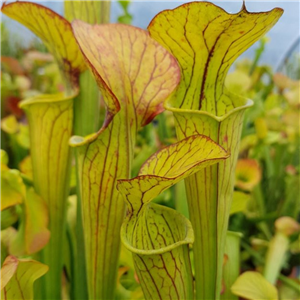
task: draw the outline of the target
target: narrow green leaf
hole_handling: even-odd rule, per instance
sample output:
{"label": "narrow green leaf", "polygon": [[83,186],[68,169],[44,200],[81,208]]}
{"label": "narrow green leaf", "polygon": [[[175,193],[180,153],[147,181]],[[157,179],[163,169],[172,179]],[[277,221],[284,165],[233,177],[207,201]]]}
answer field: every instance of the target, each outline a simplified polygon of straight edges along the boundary
{"label": "narrow green leaf", "polygon": [[223,292],[221,295],[221,300],[239,300],[238,296],[233,295],[231,291],[231,287],[238,277],[240,273],[240,240],[243,234],[236,232],[228,231],[226,236],[225,249],[225,253],[226,259],[223,268]]}

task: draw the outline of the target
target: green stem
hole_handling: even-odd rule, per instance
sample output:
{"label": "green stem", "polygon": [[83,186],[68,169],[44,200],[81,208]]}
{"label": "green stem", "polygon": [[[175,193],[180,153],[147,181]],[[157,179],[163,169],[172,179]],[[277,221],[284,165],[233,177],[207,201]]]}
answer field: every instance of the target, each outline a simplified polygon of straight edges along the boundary
{"label": "green stem", "polygon": [[266,40],[262,39],[261,38],[259,48],[256,49],[255,53],[255,57],[253,61],[252,65],[249,72],[249,75],[252,75],[257,66],[259,60],[265,48],[265,41]]}
{"label": "green stem", "polygon": [[86,271],[85,252],[84,233],[83,228],[81,208],[81,197],[79,184],[78,167],[78,156],[75,150],[76,170],[76,180],[77,184],[76,187],[77,199],[76,222],[76,243],[73,247],[74,256],[73,265],[73,269],[72,280],[71,284],[72,288],[71,289],[72,299],[79,300],[84,299],[88,299],[88,295],[87,276]]}
{"label": "green stem", "polygon": [[165,113],[159,114],[156,118],[156,119],[158,122],[158,130],[157,130],[160,141],[164,143],[165,145],[165,141],[171,138],[172,136],[171,130],[170,126],[167,126],[166,111]]}
{"label": "green stem", "polygon": [[[74,134],[84,136],[96,131],[99,127],[99,116],[100,118],[99,110],[100,102],[99,91],[94,79],[89,70],[80,75],[80,94],[74,102]],[[75,300],[86,299],[88,298],[88,293],[86,269],[85,255],[84,234],[81,209],[81,197],[79,183],[79,172],[77,151],[75,151],[76,169],[76,179],[77,209],[76,232],[76,245],[74,245],[76,249],[72,249],[75,253],[75,259],[73,262],[74,266],[74,270],[72,286],[72,292]]]}
{"label": "green stem", "polygon": [[77,135],[84,136],[93,133],[99,129],[99,124],[100,112],[99,114],[100,106],[100,98],[99,91],[94,78],[90,71],[86,71],[80,75],[80,92],[79,96],[75,99],[74,104],[74,134]]}
{"label": "green stem", "polygon": [[[266,215],[265,203],[264,198],[261,187],[261,185],[260,183],[254,187],[253,192],[253,196],[256,202],[258,209],[259,213],[259,217],[262,217]],[[258,226],[268,239],[270,240],[272,236],[272,234],[269,228],[267,223],[264,221],[260,221],[262,222],[258,223]]]}
{"label": "green stem", "polygon": [[175,204],[176,210],[182,214],[187,218],[189,218],[189,213],[187,200],[185,186],[184,181],[181,181],[177,183],[172,190]]}
{"label": "green stem", "polygon": [[237,232],[232,232],[228,231],[226,236],[225,253],[227,256],[225,264],[223,268],[223,278],[225,289],[221,296],[221,300],[237,300],[240,298],[232,293],[230,288],[239,276],[240,268],[240,241],[242,234]]}
{"label": "green stem", "polygon": [[264,145],[263,148],[265,161],[266,165],[266,169],[268,178],[272,178],[273,177],[275,172],[274,167],[274,163],[270,155],[270,147],[269,147],[266,145]]}

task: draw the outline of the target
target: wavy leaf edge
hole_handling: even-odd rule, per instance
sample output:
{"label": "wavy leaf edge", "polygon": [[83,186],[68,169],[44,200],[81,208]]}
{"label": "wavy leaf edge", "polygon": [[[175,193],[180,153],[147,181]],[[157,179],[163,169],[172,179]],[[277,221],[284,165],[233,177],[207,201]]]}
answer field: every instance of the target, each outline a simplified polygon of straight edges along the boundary
{"label": "wavy leaf edge", "polygon": [[[81,26],[87,25],[91,28],[95,28],[95,30],[100,27],[109,25],[113,26],[117,26],[140,32],[144,34],[146,33],[153,43],[162,48],[168,53],[169,53],[173,60],[177,62],[175,58],[161,45],[157,41],[151,37],[147,31],[138,27],[130,25],[124,24],[97,24],[91,25],[79,20],[74,20],[71,24],[73,33],[79,47],[86,62],[94,76],[97,82],[98,86],[101,91],[104,90],[109,95],[110,101],[105,101],[105,97],[103,97],[106,109],[106,115],[103,124],[99,130],[86,136],[77,136],[75,135],[71,137],[69,144],[72,147],[77,147],[87,145],[91,143],[97,139],[105,129],[109,126],[113,119],[116,115],[121,110],[121,106],[120,101],[116,95],[113,91],[108,85],[106,81],[87,56],[78,42],[79,36],[76,35],[76,30]],[[146,119],[144,121],[141,126],[142,127],[146,125],[151,122],[153,118],[164,110],[163,106],[159,108]],[[170,92],[170,93],[167,99],[175,92],[176,88]],[[177,84],[179,84],[180,78],[180,71],[179,74]]]}
{"label": "wavy leaf edge", "polygon": [[[163,34],[169,34],[163,30],[159,35],[159,26],[163,27],[164,17],[171,26],[172,24],[168,17],[174,18],[179,11],[184,14],[187,13],[187,16],[179,16],[186,19],[185,25],[178,21],[180,29],[183,28],[185,32],[183,42],[187,42],[189,48],[194,52],[194,56],[192,58],[195,65],[196,57],[196,52],[199,54],[206,50],[196,49],[194,45],[190,44],[190,40],[186,36],[187,29],[186,27],[188,23],[198,26],[190,21],[189,13],[195,8],[200,9],[201,5],[208,10],[208,6],[212,10],[218,11],[218,17],[209,21],[207,26],[220,16],[225,19],[225,21],[232,19],[233,20],[240,16],[265,16],[270,17],[271,22],[268,26],[273,22],[273,26],[276,23],[283,12],[283,9],[276,7],[268,11],[262,12],[249,12],[246,8],[245,2],[244,1],[241,10],[236,13],[230,13],[221,7],[213,3],[206,1],[196,1],[182,4],[172,9],[167,9],[160,12],[153,17],[147,28],[150,34],[150,36],[157,40],[163,45],[174,55],[172,49],[170,42],[164,42]],[[226,88],[224,80],[229,70],[229,66],[225,70],[225,74],[222,79],[217,78],[216,81],[220,80],[219,84],[215,84],[215,90],[217,85],[225,87],[224,88],[219,96],[213,100],[216,111],[214,113],[208,109],[202,109],[202,97],[200,99],[200,109],[190,109],[182,108],[182,104],[183,104],[187,95],[186,93],[181,104],[176,103],[176,97],[173,98],[165,102],[165,109],[175,112],[200,112],[202,114],[210,116],[220,122],[232,114],[237,110],[249,107],[253,105],[253,101],[240,96],[233,93]],[[220,32],[218,37],[211,48],[208,48],[206,39],[204,36],[204,32],[207,28],[206,26],[200,36],[200,40],[204,40],[207,49],[208,55],[205,68],[212,69],[210,62],[211,58],[214,60],[215,47],[220,37],[226,33],[226,31]],[[228,109],[220,113],[218,111],[218,103],[220,100],[222,95],[227,95],[230,99],[232,108]],[[226,61],[226,65],[232,65],[238,56],[251,46],[254,42],[250,40],[247,47],[243,46],[244,48],[242,52],[236,52],[239,54],[233,59],[230,57],[230,64]],[[206,78],[207,74],[207,70],[205,70],[202,75],[204,79],[200,82],[202,86],[201,97],[203,92],[205,96],[205,86],[202,85],[211,78]],[[186,92],[191,88],[192,82],[194,76],[194,71],[193,69],[186,75],[190,78],[189,87],[185,86]],[[181,74],[183,74],[185,79],[185,69],[182,65],[181,57],[177,57],[179,52],[175,53],[175,57],[179,60],[179,64],[181,68]],[[176,40],[171,36],[170,38],[174,44],[178,45],[178,40]],[[177,92],[181,90],[182,87],[180,82]],[[226,25],[226,30],[231,26]],[[183,47],[181,47],[182,51],[186,51]],[[200,12],[204,14],[206,12],[202,11]],[[190,27],[188,32],[192,31]],[[246,18],[244,22],[248,22]],[[197,30],[201,28],[197,26]],[[253,28],[249,32],[245,33],[248,34]],[[239,33],[244,34],[244,32]]]}
{"label": "wavy leaf edge", "polygon": [[28,110],[28,107],[32,105],[41,104],[53,104],[61,102],[66,102],[72,100],[77,96],[79,91],[77,90],[71,95],[66,95],[65,93],[47,94],[36,95],[36,96],[22,100],[19,104],[19,107],[25,110]]}
{"label": "wavy leaf edge", "polygon": [[[135,254],[148,255],[162,254],[180,246],[186,244],[192,244],[194,241],[194,232],[191,224],[189,220],[181,214],[173,209],[157,204],[150,202],[158,195],[154,195],[152,199],[142,203],[135,218],[133,218],[135,209],[133,207],[125,219],[121,228],[121,239],[126,248]],[[166,182],[170,181],[170,184],[163,187],[160,193],[171,186],[175,184],[179,181],[190,175],[191,170],[197,171],[199,166],[207,162],[226,160],[230,155],[218,144],[206,136],[202,135],[196,134],[164,148],[156,152],[147,159],[140,169],[139,174],[142,174],[130,179],[121,179],[117,180],[117,189],[122,192],[122,184],[137,181],[141,181],[149,179],[157,179],[157,185],[161,182]],[[156,249],[147,250],[138,248],[132,245],[128,238],[127,226],[133,222],[137,224],[140,217],[145,217],[139,214],[142,209],[146,209],[151,206],[159,209],[160,210],[174,215],[176,219],[181,220],[185,227],[185,233],[184,237],[169,245]],[[151,163],[159,161],[164,154],[168,154],[166,160],[175,153],[173,152],[170,154],[169,150],[175,149],[179,146],[183,145],[177,152],[183,148],[185,143],[188,145],[194,141],[200,143],[199,146],[203,140],[207,141],[212,145],[219,149],[221,154],[214,158],[204,158],[200,156],[199,159],[188,163],[187,167],[185,167],[183,172],[178,174],[176,167],[174,173],[174,177],[170,171],[166,177],[162,176],[150,174],[143,174],[152,171],[148,171],[148,167],[151,167]],[[184,153],[178,158],[185,157]],[[125,201],[129,202],[125,195]],[[173,166],[171,163],[171,170]]]}
{"label": "wavy leaf edge", "polygon": [[[218,116],[214,114],[205,111],[188,109],[177,108],[170,103],[172,101],[165,101],[164,105],[165,109],[174,113],[186,113],[187,115],[191,114],[198,115],[202,115],[207,116],[216,121],[220,123],[232,115],[239,111],[244,110],[253,106],[254,105],[254,101],[250,99],[244,98],[245,102],[242,106],[238,106],[221,116]],[[232,95],[236,96],[235,94]]]}

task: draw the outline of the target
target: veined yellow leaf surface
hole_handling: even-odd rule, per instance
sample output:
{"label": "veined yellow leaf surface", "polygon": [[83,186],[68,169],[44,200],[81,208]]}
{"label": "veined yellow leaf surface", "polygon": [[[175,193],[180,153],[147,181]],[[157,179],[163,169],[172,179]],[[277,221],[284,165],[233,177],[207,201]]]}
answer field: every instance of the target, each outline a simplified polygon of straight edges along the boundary
{"label": "veined yellow leaf surface", "polygon": [[18,259],[13,256],[8,256],[5,260],[1,268],[1,298],[7,300],[17,300],[21,299],[32,300],[34,299],[33,294],[33,285],[36,280],[45,274],[48,270],[48,266],[45,265],[37,261],[28,259]]}
{"label": "veined yellow leaf surface", "polygon": [[[245,109],[252,105],[252,101],[231,93],[227,91],[224,85],[225,78],[230,67],[236,58],[269,30],[278,20],[282,13],[282,9],[276,8],[269,12],[257,13],[249,13],[243,4],[242,10],[236,14],[229,14],[222,9],[209,2],[191,2],[174,9],[161,12],[152,20],[148,28],[150,35],[172,53],[178,61],[181,69],[181,81],[173,97],[166,101],[165,107],[174,113],[176,130],[178,138],[182,139],[195,134],[204,134],[222,146],[231,155],[229,159],[216,165],[204,169],[186,179],[186,188],[190,215],[195,234],[194,252],[196,292],[196,299],[219,299],[221,290],[222,269],[226,234],[234,184],[234,173],[238,156],[239,142]],[[202,270],[211,270],[204,274]]]}
{"label": "veined yellow leaf surface", "polygon": [[[72,23],[75,36],[82,51],[91,70],[95,76],[107,107],[107,116],[103,127],[107,127],[113,116],[122,108],[121,114],[126,112],[128,117],[128,122],[135,131],[139,128],[149,123],[155,116],[163,111],[163,102],[175,88],[179,82],[180,76],[176,60],[164,49],[159,44],[149,37],[147,32],[138,28],[120,24],[96,25],[92,26],[83,22],[77,20]],[[120,44],[120,48],[115,46]]]}
{"label": "veined yellow leaf surface", "polygon": [[[66,204],[69,186],[69,182],[70,148],[68,144],[69,139],[72,133],[73,113],[73,96],[67,97],[63,94],[56,94],[52,95],[40,95],[36,97],[22,101],[21,107],[25,110],[30,129],[30,146],[32,162],[34,186],[36,191],[45,201],[48,207],[49,215],[49,229],[51,233],[50,243],[43,249],[42,257],[42,261],[50,266],[50,271],[42,280],[44,286],[47,291],[44,291],[45,295],[55,298],[60,296],[60,288],[54,289],[50,286],[55,283],[59,285],[61,281],[62,261],[61,248],[56,245],[60,245],[65,233],[64,229]],[[47,279],[52,284],[46,284]]]}
{"label": "veined yellow leaf surface", "polygon": [[75,36],[87,62],[96,79],[107,108],[106,118],[101,129],[97,132],[85,137],[73,136],[70,145],[77,148],[83,212],[83,220],[85,231],[87,267],[89,290],[89,297],[96,299],[113,299],[113,289],[109,287],[116,281],[117,271],[114,262],[118,259],[120,240],[119,234],[124,215],[124,205],[116,188],[116,179],[121,178],[129,178],[135,140],[137,130],[151,121],[155,116],[163,110],[163,102],[177,86],[180,76],[179,68],[174,58],[161,46],[150,37],[146,31],[130,26],[118,24],[100,25],[92,26],[80,21],[74,21],[72,25]]}
{"label": "veined yellow leaf surface", "polygon": [[283,13],[282,9],[276,8],[269,12],[255,13],[249,13],[244,5],[239,13],[229,14],[221,8],[209,2],[192,2],[183,5],[173,10],[167,10],[160,13],[152,20],[148,28],[152,37],[167,48],[177,59],[181,67],[182,80],[172,101],[172,105],[178,108],[204,111],[217,116],[222,116],[234,108],[242,104],[224,89],[224,83],[227,72],[236,58],[264,35],[267,31],[273,27]]}
{"label": "veined yellow leaf surface", "polygon": [[224,149],[205,136],[195,135],[163,149],[149,158],[142,167],[137,177],[129,180],[118,180],[117,188],[123,195],[128,205],[128,213],[122,226],[121,233],[122,242],[132,252],[136,270],[146,299],[193,299],[194,289],[187,245],[194,240],[193,230],[190,223],[184,216],[172,209],[159,205],[150,202],[165,190],[178,182],[203,168],[228,158],[228,155]]}
{"label": "veined yellow leaf surface", "polygon": [[165,190],[178,182],[203,168],[216,163],[229,157],[225,150],[210,139],[204,136],[195,135],[161,150],[156,153],[152,156],[144,163],[139,172],[138,177],[128,180],[119,180],[118,189],[124,194],[130,196],[127,199],[129,212],[136,213],[142,209],[143,205],[148,203]]}
{"label": "veined yellow leaf surface", "polygon": [[82,56],[72,32],[71,24],[65,19],[50,9],[38,4],[29,2],[15,2],[13,3],[3,4],[1,11],[8,16],[24,25],[34,33],[42,40],[49,50],[54,56],[62,73],[67,88],[72,89],[77,83],[79,73],[86,69],[86,67]]}

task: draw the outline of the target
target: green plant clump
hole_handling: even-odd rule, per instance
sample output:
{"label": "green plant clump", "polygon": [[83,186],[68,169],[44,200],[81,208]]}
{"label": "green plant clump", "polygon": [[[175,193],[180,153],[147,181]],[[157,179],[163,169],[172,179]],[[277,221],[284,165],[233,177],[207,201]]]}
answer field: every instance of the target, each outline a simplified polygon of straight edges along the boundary
{"label": "green plant clump", "polygon": [[[64,17],[39,4],[27,2],[3,3],[1,11],[6,15],[30,29],[43,43],[23,50],[2,23],[1,90],[2,101],[1,200],[1,294],[3,299],[70,299],[113,300],[140,299],[225,300],[298,299],[300,282],[297,276],[297,261],[300,255],[299,240],[299,203],[295,200],[299,191],[299,129],[295,125],[299,117],[299,78],[273,72],[269,66],[259,64],[268,41],[264,36],[279,20],[284,10],[278,8],[265,12],[249,13],[244,5],[237,14],[230,14],[210,2],[191,2],[155,15],[146,31],[130,25],[135,17],[130,14],[131,1],[118,1],[122,13],[117,24],[109,24],[110,1],[64,1]],[[236,59],[258,40],[254,61],[238,60],[228,74]]]}

